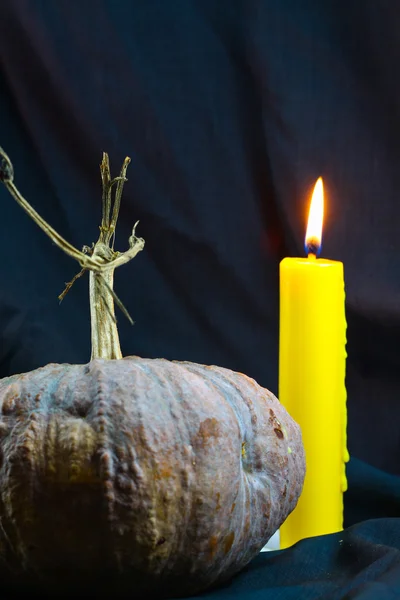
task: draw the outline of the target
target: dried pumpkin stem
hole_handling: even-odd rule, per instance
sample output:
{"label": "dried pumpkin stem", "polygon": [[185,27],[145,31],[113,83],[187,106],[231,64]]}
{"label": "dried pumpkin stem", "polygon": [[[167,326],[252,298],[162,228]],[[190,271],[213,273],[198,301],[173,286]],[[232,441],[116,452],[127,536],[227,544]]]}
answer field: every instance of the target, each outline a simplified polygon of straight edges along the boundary
{"label": "dried pumpkin stem", "polygon": [[[116,321],[114,302],[118,305],[131,322],[131,318],[123,305],[113,290],[114,272],[117,267],[128,262],[138,254],[144,247],[144,240],[135,236],[136,222],[129,240],[129,249],[122,253],[114,251],[115,231],[119,213],[123,187],[126,180],[126,172],[130,161],[128,157],[124,160],[119,177],[111,178],[108,154],[104,153],[100,168],[103,188],[102,201],[102,219],[98,241],[90,248],[85,246],[83,251],[78,250],[54,230],[33,208],[21,194],[14,183],[14,172],[12,163],[5,151],[0,146],[0,180],[17,202],[56,245],[79,263],[82,268],[81,272],[73,278],[59,298],[61,301],[76,280],[86,271],[89,271],[89,285],[91,324],[92,358],[117,359],[122,358]],[[114,203],[111,196],[115,185]]]}

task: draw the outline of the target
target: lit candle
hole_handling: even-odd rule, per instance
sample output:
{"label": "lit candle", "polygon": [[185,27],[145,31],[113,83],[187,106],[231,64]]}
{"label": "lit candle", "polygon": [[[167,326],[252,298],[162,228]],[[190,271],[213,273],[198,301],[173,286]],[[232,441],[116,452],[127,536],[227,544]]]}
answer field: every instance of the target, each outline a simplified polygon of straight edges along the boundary
{"label": "lit candle", "polygon": [[316,183],[312,197],[305,244],[308,258],[284,258],[280,265],[280,336],[279,359],[279,399],[294,419],[301,426],[306,456],[306,474],[303,491],[297,506],[280,529],[280,547],[285,548],[304,538],[340,531],[343,527],[343,493],[347,487],[344,463],[349,459],[346,444],[346,391],[345,387],[346,335],[344,279],[342,262],[317,258],[321,247],[323,214],[323,183],[321,177]]}

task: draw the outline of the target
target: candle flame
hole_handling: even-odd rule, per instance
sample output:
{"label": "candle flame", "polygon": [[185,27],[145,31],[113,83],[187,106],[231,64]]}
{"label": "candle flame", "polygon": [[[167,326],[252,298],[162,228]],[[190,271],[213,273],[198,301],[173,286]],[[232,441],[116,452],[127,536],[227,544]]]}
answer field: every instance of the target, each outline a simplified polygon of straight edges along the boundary
{"label": "candle flame", "polygon": [[319,177],[315,185],[311,201],[307,228],[305,240],[305,249],[307,254],[316,257],[319,253],[321,248],[323,219],[324,211],[324,193],[322,177]]}

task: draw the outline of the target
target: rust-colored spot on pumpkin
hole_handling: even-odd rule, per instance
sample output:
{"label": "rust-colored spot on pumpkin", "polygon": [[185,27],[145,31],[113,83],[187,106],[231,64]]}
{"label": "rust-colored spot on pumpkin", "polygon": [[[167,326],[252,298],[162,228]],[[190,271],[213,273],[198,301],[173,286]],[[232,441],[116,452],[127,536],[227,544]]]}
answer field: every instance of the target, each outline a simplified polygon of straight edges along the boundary
{"label": "rust-colored spot on pumpkin", "polygon": [[287,485],[285,484],[282,494],[283,497],[286,497],[287,491]]}
{"label": "rust-colored spot on pumpkin", "polygon": [[209,541],[209,545],[211,557],[214,557],[218,547],[218,540],[217,536],[211,536],[210,540]]}
{"label": "rust-colored spot on pumpkin", "polygon": [[172,476],[173,472],[171,465],[163,465],[160,469],[158,473],[158,477],[161,479],[169,478]]}
{"label": "rust-colored spot on pumpkin", "polygon": [[283,439],[284,435],[281,429],[277,428],[274,428],[274,431],[277,436],[279,439]]}
{"label": "rust-colored spot on pumpkin", "polygon": [[232,514],[234,510],[236,505],[236,501],[235,503],[234,501],[231,507],[231,512]]}
{"label": "rust-colored spot on pumpkin", "polygon": [[235,536],[234,532],[232,532],[225,538],[224,543],[224,550],[225,554],[227,554],[231,548],[233,544]]}
{"label": "rust-colored spot on pumpkin", "polygon": [[17,398],[15,395],[10,395],[4,399],[2,409],[3,414],[8,414],[12,413],[15,408],[15,402]]}
{"label": "rust-colored spot on pumpkin", "polygon": [[209,442],[211,438],[215,438],[219,437],[220,433],[220,426],[218,420],[214,418],[208,418],[201,422],[198,432],[197,436],[204,446],[208,442]]}
{"label": "rust-colored spot on pumpkin", "polygon": [[216,496],[217,500],[216,510],[220,510],[221,509],[220,498],[220,493],[218,492]]}

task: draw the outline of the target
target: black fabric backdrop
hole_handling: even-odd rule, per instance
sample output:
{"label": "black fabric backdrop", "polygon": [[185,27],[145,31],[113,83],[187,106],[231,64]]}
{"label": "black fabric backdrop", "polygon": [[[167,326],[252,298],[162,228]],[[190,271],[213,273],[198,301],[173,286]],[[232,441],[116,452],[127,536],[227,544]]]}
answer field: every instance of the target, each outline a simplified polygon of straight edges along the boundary
{"label": "black fabric backdrop", "polygon": [[[116,274],[116,290],[137,323],[133,328],[119,316],[123,353],[213,363],[242,371],[277,393],[278,267],[282,256],[302,255],[307,205],[312,185],[322,173],[328,200],[323,255],[344,261],[347,293],[348,345],[349,481],[345,518],[350,529],[338,535],[304,541],[288,551],[261,555],[230,585],[210,593],[206,598],[308,598],[385,599],[400,597],[400,382],[400,76],[400,6],[391,0],[251,0],[1,0],[0,5],[0,142],[15,162],[16,183],[47,221],[78,248],[95,240],[100,216],[100,181],[98,167],[103,149],[109,152],[115,170],[126,155],[132,156],[116,247],[125,249],[133,222],[140,219],[138,234],[146,239],[145,251]],[[29,370],[50,362],[87,362],[90,351],[87,280],[79,280],[60,307],[56,298],[78,267],[55,248],[5,192],[0,188],[0,376]]]}

